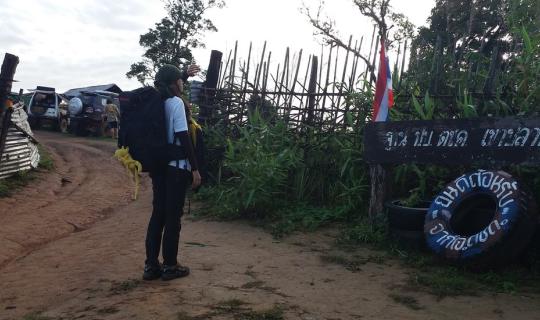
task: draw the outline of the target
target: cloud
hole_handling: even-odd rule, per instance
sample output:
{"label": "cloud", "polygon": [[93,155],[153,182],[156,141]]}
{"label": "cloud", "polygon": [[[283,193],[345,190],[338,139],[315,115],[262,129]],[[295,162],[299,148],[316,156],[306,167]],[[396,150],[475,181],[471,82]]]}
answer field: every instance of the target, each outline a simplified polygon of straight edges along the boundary
{"label": "cloud", "polygon": [[91,6],[86,6],[83,10],[79,10],[80,20],[82,23],[110,30],[127,30],[131,31],[150,27],[145,20],[144,16],[148,9],[148,5],[146,1],[136,0],[119,0],[115,1],[103,0],[93,0]]}
{"label": "cloud", "polygon": [[116,83],[122,88],[127,89],[131,89],[137,86],[136,83],[126,79],[124,75],[129,68],[129,57],[121,56],[111,58],[94,57],[90,59],[69,61],[61,60],[51,57],[44,57],[38,61],[20,64],[17,73],[16,78],[20,80],[20,84],[25,89],[31,89],[38,85],[51,86],[57,88],[57,91],[62,92],[72,88],[111,83]]}
{"label": "cloud", "polygon": [[19,34],[7,33],[0,33],[0,43],[12,47],[23,45],[27,45],[31,43],[30,42],[22,36],[18,35]]}

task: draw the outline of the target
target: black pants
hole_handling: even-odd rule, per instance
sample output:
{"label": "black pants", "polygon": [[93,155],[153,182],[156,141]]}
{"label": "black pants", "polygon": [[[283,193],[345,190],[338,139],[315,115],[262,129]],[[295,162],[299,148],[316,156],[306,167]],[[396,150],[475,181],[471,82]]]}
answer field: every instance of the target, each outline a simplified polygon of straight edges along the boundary
{"label": "black pants", "polygon": [[153,190],[153,209],[151,218],[148,227],[146,241],[146,263],[155,266],[159,264],[159,254],[161,243],[163,237],[162,250],[164,265],[176,265],[178,252],[179,238],[181,227],[181,217],[183,213],[183,209],[186,191],[191,175],[189,171],[168,166],[163,172],[155,173],[151,174]]}

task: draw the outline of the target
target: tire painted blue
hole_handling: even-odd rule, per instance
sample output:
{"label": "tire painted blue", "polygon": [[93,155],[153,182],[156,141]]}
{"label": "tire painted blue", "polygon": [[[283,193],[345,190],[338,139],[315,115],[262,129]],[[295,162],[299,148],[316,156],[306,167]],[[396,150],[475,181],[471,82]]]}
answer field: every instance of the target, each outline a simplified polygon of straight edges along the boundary
{"label": "tire painted blue", "polygon": [[[501,171],[493,171],[480,170],[461,176],[449,184],[445,188],[432,202],[425,219],[424,230],[428,247],[437,254],[447,259],[454,260],[470,260],[482,255],[501,242],[511,233],[521,216],[527,214],[521,204],[521,192],[517,181],[508,173]],[[455,211],[462,201],[477,194],[490,195],[496,202],[495,214],[491,222],[482,231],[470,236],[465,236],[457,234],[453,231],[450,222]]]}

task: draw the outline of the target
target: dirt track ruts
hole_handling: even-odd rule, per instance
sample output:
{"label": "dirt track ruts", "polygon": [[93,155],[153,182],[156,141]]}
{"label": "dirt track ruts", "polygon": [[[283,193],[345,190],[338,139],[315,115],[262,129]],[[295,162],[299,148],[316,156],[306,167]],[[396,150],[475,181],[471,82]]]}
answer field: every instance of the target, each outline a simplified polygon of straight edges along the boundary
{"label": "dirt track ruts", "polygon": [[[242,319],[226,308],[216,309],[222,302],[236,299],[244,303],[241,310],[262,310],[278,306],[283,309],[285,319],[321,320],[358,319],[540,319],[540,297],[488,293],[473,297],[446,298],[440,301],[427,293],[411,291],[407,286],[408,271],[391,259],[382,263],[368,262],[352,272],[337,264],[330,264],[321,259],[322,255],[344,254],[368,257],[374,253],[366,249],[343,253],[334,247],[333,238],[323,232],[312,234],[298,234],[281,241],[276,241],[262,230],[240,223],[184,220],[181,239],[181,260],[193,269],[189,277],[168,282],[157,281],[145,282],[140,281],[144,258],[144,238],[151,205],[151,194],[148,180],[144,178],[140,199],[135,202],[130,201],[131,185],[123,170],[110,156],[115,146],[110,142],[70,138],[50,133],[41,133],[37,135],[53,152],[58,162],[57,172],[48,175],[13,198],[0,200],[0,250],[5,264],[0,269],[0,319],[21,319],[26,315],[37,312],[53,319],[196,319]],[[420,310],[414,310],[390,298],[393,293],[417,299]],[[65,177],[72,183],[62,182]]]}

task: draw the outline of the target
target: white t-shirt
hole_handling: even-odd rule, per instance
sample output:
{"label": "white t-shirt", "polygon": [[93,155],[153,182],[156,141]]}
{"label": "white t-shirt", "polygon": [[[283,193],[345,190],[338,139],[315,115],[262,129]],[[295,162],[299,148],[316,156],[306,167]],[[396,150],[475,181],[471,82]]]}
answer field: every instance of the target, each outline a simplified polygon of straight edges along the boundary
{"label": "white t-shirt", "polygon": [[[188,125],[183,102],[179,97],[173,97],[165,100],[165,114],[166,124],[168,143],[174,143],[174,133],[177,132],[188,131]],[[168,164],[171,166],[186,170],[191,171],[191,167],[187,159],[183,159],[176,161],[175,159]],[[178,139],[176,142],[177,145],[181,145],[181,143]]]}

